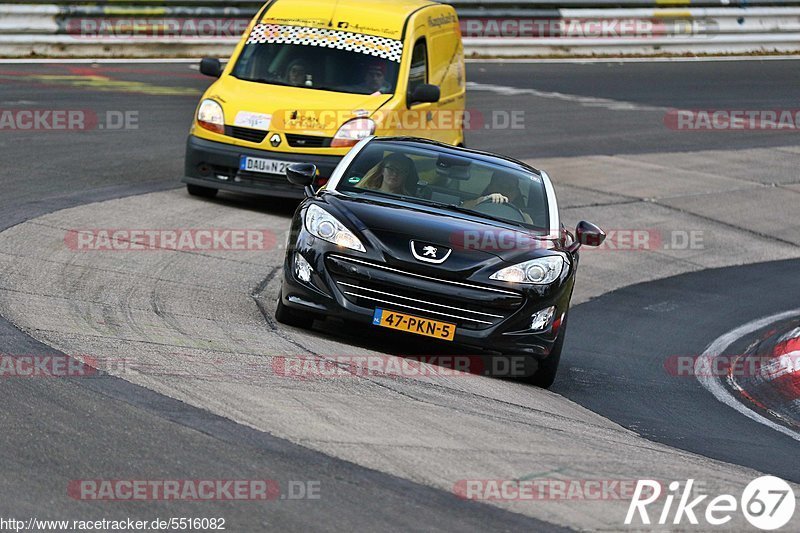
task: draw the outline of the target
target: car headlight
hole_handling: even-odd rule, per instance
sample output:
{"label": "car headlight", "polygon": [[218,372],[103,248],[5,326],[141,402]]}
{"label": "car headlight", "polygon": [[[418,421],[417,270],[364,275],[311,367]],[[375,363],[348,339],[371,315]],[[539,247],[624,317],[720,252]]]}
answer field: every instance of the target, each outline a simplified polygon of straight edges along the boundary
{"label": "car headlight", "polygon": [[357,118],[344,123],[335,135],[331,143],[331,147],[350,147],[354,146],[360,141],[374,134],[376,128],[376,124],[372,119],[366,118]]}
{"label": "car headlight", "polygon": [[217,133],[224,134],[224,114],[221,105],[215,101],[210,99],[204,99],[199,106],[197,114],[197,121],[199,126],[207,130]]}
{"label": "car headlight", "polygon": [[315,205],[310,205],[307,210],[305,216],[305,226],[308,232],[316,237],[323,240],[343,247],[362,252],[366,252],[365,248],[361,242],[351,231],[346,228],[332,215],[325,210]]}
{"label": "car headlight", "polygon": [[514,283],[533,284],[542,285],[549,284],[559,278],[564,266],[564,260],[561,256],[553,255],[535,259],[504,268],[493,274],[490,279]]}

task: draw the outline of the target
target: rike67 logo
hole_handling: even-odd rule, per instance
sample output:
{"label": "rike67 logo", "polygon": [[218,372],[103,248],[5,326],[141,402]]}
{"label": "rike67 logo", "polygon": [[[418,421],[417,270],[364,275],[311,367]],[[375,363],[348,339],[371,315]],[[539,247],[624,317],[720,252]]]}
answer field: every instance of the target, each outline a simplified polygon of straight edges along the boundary
{"label": "rike67 logo", "polygon": [[[750,482],[746,487],[738,500],[735,496],[728,494],[719,495],[708,500],[709,495],[693,491],[694,479],[688,479],[682,487],[679,481],[669,482],[667,494],[662,494],[662,484],[654,480],[638,480],[624,523],[629,525],[638,523],[648,525],[652,524],[649,512],[655,511],[652,521],[660,525],[665,525],[670,523],[674,525],[685,524],[684,519],[694,526],[700,524],[698,517],[705,520],[706,525],[721,526],[730,522],[735,514],[741,512],[751,525],[761,530],[774,530],[782,527],[789,523],[793,516],[796,504],[795,495],[790,485],[782,479],[772,476],[762,476]],[[660,510],[647,507],[661,500],[663,495],[663,506]]]}

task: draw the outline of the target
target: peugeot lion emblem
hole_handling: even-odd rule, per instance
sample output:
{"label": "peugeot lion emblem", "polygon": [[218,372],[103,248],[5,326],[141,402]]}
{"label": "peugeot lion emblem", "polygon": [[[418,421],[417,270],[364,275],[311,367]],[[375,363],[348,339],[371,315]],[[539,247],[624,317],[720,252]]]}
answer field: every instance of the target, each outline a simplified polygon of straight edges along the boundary
{"label": "peugeot lion emblem", "polygon": [[412,240],[410,243],[411,252],[415,259],[419,261],[436,264],[440,264],[447,260],[453,250],[429,243],[416,242]]}

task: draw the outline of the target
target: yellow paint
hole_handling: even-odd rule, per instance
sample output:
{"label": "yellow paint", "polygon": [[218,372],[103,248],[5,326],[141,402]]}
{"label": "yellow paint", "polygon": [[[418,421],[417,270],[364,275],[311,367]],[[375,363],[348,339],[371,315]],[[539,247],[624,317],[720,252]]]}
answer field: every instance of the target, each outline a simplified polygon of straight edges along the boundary
{"label": "yellow paint", "polygon": [[166,14],[166,8],[162,7],[120,7],[115,6],[111,7],[104,7],[103,11],[105,15],[114,16],[162,16]]}
{"label": "yellow paint", "polygon": [[693,17],[690,11],[686,10],[654,10],[654,18],[691,18]]}
{"label": "yellow paint", "polygon": [[161,86],[136,81],[116,80],[101,76],[61,75],[36,75],[14,76],[0,75],[0,79],[5,79],[18,81],[22,80],[51,85],[58,85],[85,88],[91,90],[105,92],[116,92],[135,93],[160,96],[191,96],[196,95],[200,92],[194,88]]}

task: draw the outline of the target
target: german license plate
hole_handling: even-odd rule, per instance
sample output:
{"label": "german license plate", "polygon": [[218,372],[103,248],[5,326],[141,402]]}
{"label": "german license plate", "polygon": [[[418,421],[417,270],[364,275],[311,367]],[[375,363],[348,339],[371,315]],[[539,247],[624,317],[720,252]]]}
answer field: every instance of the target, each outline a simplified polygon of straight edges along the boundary
{"label": "german license plate", "polygon": [[290,163],[283,161],[245,156],[240,156],[240,170],[268,174],[275,174],[280,175],[285,174],[286,169]]}
{"label": "german license plate", "polygon": [[381,326],[383,327],[436,338],[449,341],[453,340],[456,329],[456,325],[451,323],[442,322],[387,310],[376,308],[373,317],[373,325]]}

